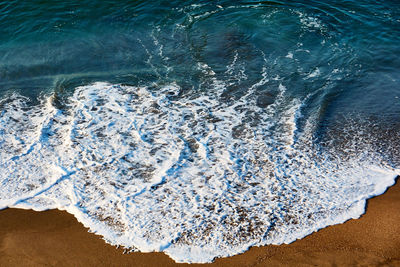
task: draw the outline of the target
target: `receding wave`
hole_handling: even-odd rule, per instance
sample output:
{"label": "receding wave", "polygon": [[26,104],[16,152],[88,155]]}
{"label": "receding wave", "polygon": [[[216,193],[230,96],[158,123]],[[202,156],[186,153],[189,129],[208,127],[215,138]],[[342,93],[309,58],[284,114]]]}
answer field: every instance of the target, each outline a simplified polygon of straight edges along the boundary
{"label": "receding wave", "polygon": [[141,87],[97,83],[79,88],[64,101],[65,109],[59,110],[53,105],[55,96],[45,97],[39,105],[27,105],[28,99],[15,94],[2,100],[0,152],[1,205],[42,210],[54,208],[64,209],[72,213],[91,230],[101,235],[110,243],[141,251],[163,251],[179,262],[208,262],[217,257],[233,255],[256,245],[289,243],[323,227],[361,216],[364,211],[365,199],[381,193],[394,182],[396,171],[371,152],[347,145],[345,153],[350,156],[346,161],[335,155],[336,151],[326,146],[322,148],[314,142],[312,116],[300,134],[297,130],[297,121],[301,114],[303,100],[287,98],[284,84],[279,84],[276,96],[267,107],[259,107],[250,93],[230,104],[219,99],[222,88],[193,97],[180,96],[180,88],[173,84],[159,88]]}

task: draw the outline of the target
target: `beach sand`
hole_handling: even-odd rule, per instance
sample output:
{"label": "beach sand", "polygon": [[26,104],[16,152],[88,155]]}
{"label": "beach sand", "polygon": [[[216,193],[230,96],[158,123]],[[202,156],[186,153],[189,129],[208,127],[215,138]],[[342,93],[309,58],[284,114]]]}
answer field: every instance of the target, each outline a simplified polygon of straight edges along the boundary
{"label": "beach sand", "polygon": [[[400,182],[389,188],[387,192],[368,201],[367,212],[360,219],[350,220],[343,224],[328,227],[289,245],[255,247],[240,255],[217,260],[211,264],[200,265],[194,264],[189,266],[361,266],[400,266]],[[8,209],[0,211],[0,266],[188,266],[184,264],[177,264],[166,255],[162,253],[137,253],[123,254],[123,249],[118,249],[105,243],[100,237],[91,233],[71,215],[63,211],[53,210],[42,212],[36,212],[29,210]]]}

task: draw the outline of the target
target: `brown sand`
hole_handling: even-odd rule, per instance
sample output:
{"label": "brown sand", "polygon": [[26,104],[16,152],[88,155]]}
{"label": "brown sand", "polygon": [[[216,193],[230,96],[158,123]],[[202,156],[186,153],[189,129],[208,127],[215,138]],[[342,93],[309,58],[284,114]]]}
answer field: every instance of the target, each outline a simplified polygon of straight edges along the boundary
{"label": "brown sand", "polygon": [[[346,223],[325,228],[303,239],[288,245],[255,247],[243,254],[223,259],[217,259],[211,266],[400,266],[400,182],[384,194],[369,200],[366,214],[359,219],[347,221]],[[0,266],[178,266],[184,266],[184,264],[177,264],[163,253],[139,253],[123,254],[123,249],[117,249],[107,244],[98,236],[90,233],[71,215],[65,212],[54,210],[42,212],[36,212],[28,210],[8,209],[0,211]]]}

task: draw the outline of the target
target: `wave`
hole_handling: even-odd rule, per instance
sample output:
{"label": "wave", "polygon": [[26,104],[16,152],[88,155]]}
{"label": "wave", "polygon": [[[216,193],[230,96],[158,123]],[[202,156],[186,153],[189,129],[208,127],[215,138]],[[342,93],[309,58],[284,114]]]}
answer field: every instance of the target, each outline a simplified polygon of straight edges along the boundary
{"label": "wave", "polygon": [[[367,149],[366,142],[358,142],[341,150],[349,156],[344,160],[338,151],[328,146],[321,147],[314,137],[316,115],[307,117],[300,130],[299,120],[304,120],[302,112],[308,100],[290,97],[284,84],[277,85],[276,93],[262,100],[254,96],[255,88],[269,81],[264,77],[237,101],[225,101],[222,93],[226,85],[217,79],[206,64],[199,64],[199,69],[206,73],[214,84],[214,90],[185,95],[177,84],[161,86],[155,85],[141,87],[103,83],[97,83],[76,88],[72,95],[61,100],[55,95],[45,97],[38,103],[33,103],[27,98],[14,94],[0,101],[0,179],[2,186],[0,206],[43,210],[55,208],[68,211],[93,232],[103,236],[108,243],[123,246],[133,251],[162,251],[178,262],[211,262],[214,258],[233,255],[247,250],[250,246],[289,243],[324,227],[358,217],[364,212],[366,198],[383,193],[393,182],[398,170],[385,163],[380,155]],[[358,138],[366,140],[369,136],[360,132]],[[58,102],[63,102],[62,108],[57,106]]]}

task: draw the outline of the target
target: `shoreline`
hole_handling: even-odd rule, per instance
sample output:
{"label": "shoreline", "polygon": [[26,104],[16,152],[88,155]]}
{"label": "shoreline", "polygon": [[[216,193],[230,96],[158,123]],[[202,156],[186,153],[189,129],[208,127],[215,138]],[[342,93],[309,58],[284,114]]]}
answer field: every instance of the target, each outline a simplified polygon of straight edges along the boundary
{"label": "shoreline", "polygon": [[0,266],[149,266],[299,266],[308,266],[313,265],[324,266],[345,265],[378,266],[400,266],[400,184],[397,176],[396,184],[390,187],[385,193],[367,200],[366,213],[358,219],[353,219],[338,225],[329,226],[288,245],[271,245],[259,247],[253,247],[241,254],[226,258],[220,258],[209,264],[178,264],[162,252],[146,253],[135,253],[123,254],[124,249],[114,247],[108,244],[99,236],[89,232],[74,216],[64,211],[54,210],[39,212],[28,210],[8,208],[0,211]]}

